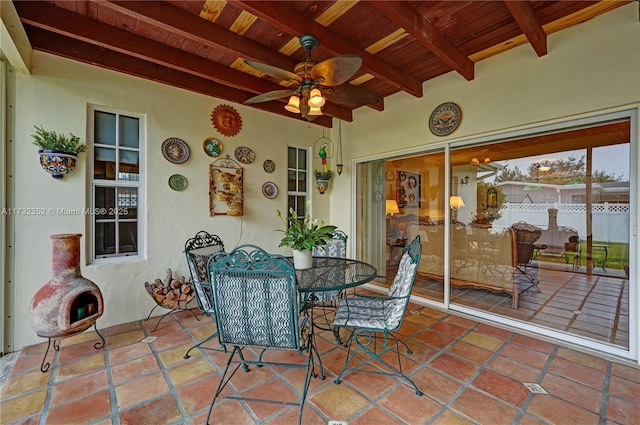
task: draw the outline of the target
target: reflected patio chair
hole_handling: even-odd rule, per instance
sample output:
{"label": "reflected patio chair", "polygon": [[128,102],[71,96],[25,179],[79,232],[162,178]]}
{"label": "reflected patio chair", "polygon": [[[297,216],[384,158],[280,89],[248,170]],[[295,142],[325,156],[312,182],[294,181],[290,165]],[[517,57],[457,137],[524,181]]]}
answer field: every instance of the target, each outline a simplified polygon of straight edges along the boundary
{"label": "reflected patio chair", "polygon": [[[218,326],[218,337],[222,346],[231,351],[211,404],[207,419],[208,424],[216,400],[222,398],[287,405],[300,405],[298,424],[300,424],[310,380],[314,373],[313,355],[317,355],[313,341],[311,322],[308,316],[300,314],[295,270],[291,261],[285,257],[277,254],[270,254],[253,245],[241,245],[229,253],[218,253],[209,262],[210,280],[212,285],[215,315]],[[300,400],[296,402],[273,399],[258,399],[244,396],[237,386],[228,385],[240,366],[252,365],[305,369],[305,378]],[[305,361],[294,363],[267,359],[273,351],[294,351],[305,357]],[[249,350],[257,354],[251,359],[247,359]]]}
{"label": "reflected patio chair", "polygon": [[[424,395],[417,386],[402,370],[399,344],[403,345],[410,355],[411,351],[405,342],[395,333],[401,328],[403,320],[409,301],[422,249],[420,241],[420,236],[416,236],[403,254],[394,280],[386,296],[364,295],[348,296],[341,300],[334,319],[333,326],[350,328],[352,331],[346,342],[348,353],[344,367],[334,382],[339,385],[347,371],[354,371],[400,377],[412,385],[418,396]],[[363,353],[371,357],[384,366],[387,370],[375,371],[368,367],[368,362],[364,361],[360,365],[349,369],[350,365],[357,353]],[[384,354],[392,350],[396,351],[398,366],[392,365],[383,359]]]}
{"label": "reflected patio chair", "polygon": [[[195,289],[198,307],[203,315],[213,316],[214,312],[211,294],[211,287],[207,267],[208,260],[216,253],[220,252],[224,252],[224,243],[218,235],[210,234],[205,231],[200,231],[193,237],[186,241],[184,250],[193,285]],[[182,358],[187,359],[190,357],[189,353],[196,348],[201,348],[216,351],[221,351],[218,349],[202,347],[202,345],[217,337],[217,331],[213,334],[190,348]]]}
{"label": "reflected patio chair", "polygon": [[521,293],[535,287],[536,291],[540,292],[538,285],[538,269],[537,262],[533,262],[533,255],[536,249],[544,249],[547,247],[534,244],[542,236],[542,229],[525,222],[519,222],[512,225],[511,229],[515,232],[516,248],[514,255],[514,279],[517,284],[525,287],[518,291]]}

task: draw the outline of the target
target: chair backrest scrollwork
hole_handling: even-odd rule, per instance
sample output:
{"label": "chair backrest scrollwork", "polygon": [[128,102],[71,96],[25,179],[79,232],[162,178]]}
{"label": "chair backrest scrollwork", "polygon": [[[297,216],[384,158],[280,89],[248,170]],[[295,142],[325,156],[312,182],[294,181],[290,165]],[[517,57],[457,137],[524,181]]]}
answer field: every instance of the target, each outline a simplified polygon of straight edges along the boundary
{"label": "chair backrest scrollwork", "polygon": [[256,246],[247,244],[239,246],[229,253],[218,253],[211,257],[208,267],[213,293],[214,305],[220,341],[221,345],[242,346],[302,350],[307,342],[302,341],[298,308],[299,304],[295,272],[292,262],[282,255],[268,253]]}
{"label": "chair backrest scrollwork", "polygon": [[211,301],[211,292],[207,267],[208,260],[214,254],[220,252],[224,252],[224,243],[218,235],[210,234],[205,231],[199,231],[194,237],[186,240],[184,250],[188,267],[191,275],[191,279],[196,291],[199,309],[206,314],[213,314],[213,305]]}

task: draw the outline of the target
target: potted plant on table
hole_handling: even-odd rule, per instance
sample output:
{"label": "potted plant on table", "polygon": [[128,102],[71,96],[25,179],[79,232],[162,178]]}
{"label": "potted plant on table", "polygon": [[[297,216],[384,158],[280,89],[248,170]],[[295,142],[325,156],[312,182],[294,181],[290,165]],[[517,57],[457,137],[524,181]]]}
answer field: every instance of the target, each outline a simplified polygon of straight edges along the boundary
{"label": "potted plant on table", "polygon": [[58,134],[54,131],[45,130],[42,126],[35,126],[36,133],[31,136],[34,138],[33,144],[39,147],[40,163],[43,169],[52,174],[52,177],[58,179],[71,172],[75,167],[78,153],[86,151],[86,145],[82,143],[79,137],[71,133],[67,136],[63,134]]}
{"label": "potted plant on table", "polygon": [[323,221],[314,220],[308,214],[302,219],[298,218],[296,211],[292,208],[290,208],[288,217],[284,218],[278,209],[277,214],[282,220],[286,226],[286,230],[281,230],[284,234],[279,246],[288,246],[292,248],[295,268],[300,269],[310,268],[312,264],[312,251],[314,247],[325,245],[332,237],[332,232],[338,227],[331,225],[325,225]]}

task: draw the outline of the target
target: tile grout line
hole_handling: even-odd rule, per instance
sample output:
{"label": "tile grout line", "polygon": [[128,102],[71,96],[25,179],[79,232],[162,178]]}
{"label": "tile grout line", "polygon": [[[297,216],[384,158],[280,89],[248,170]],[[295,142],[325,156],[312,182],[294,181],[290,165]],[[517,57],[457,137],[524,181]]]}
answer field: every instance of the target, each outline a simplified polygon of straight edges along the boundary
{"label": "tile grout line", "polygon": [[605,425],[607,422],[607,414],[609,398],[610,396],[609,391],[611,379],[612,363],[607,361],[607,366],[605,374],[603,386],[602,391],[602,400],[599,412],[599,425]]}
{"label": "tile grout line", "polygon": [[[54,349],[54,358],[51,360],[49,369],[48,371],[50,375],[48,384],[46,388],[46,394],[45,399],[41,413],[39,424],[42,425],[46,425],[46,419],[50,411],[50,406],[53,395],[53,391],[55,386],[57,374],[60,366],[59,359],[59,355],[60,351]],[[59,342],[58,345],[59,349],[63,349]],[[54,347],[55,349],[55,342]]]}

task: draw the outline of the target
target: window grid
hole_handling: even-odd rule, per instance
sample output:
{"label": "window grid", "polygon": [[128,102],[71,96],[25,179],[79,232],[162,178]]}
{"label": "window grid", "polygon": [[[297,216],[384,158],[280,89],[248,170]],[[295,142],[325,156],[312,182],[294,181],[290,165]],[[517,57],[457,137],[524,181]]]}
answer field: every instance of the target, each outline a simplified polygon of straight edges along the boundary
{"label": "window grid", "polygon": [[143,123],[142,118],[118,112],[94,109],[92,116],[93,120],[91,124],[94,141],[93,156],[92,204],[94,213],[92,219],[92,259],[101,259],[139,255],[141,227],[139,221],[138,207],[141,194],[140,178],[141,174],[140,161]]}

